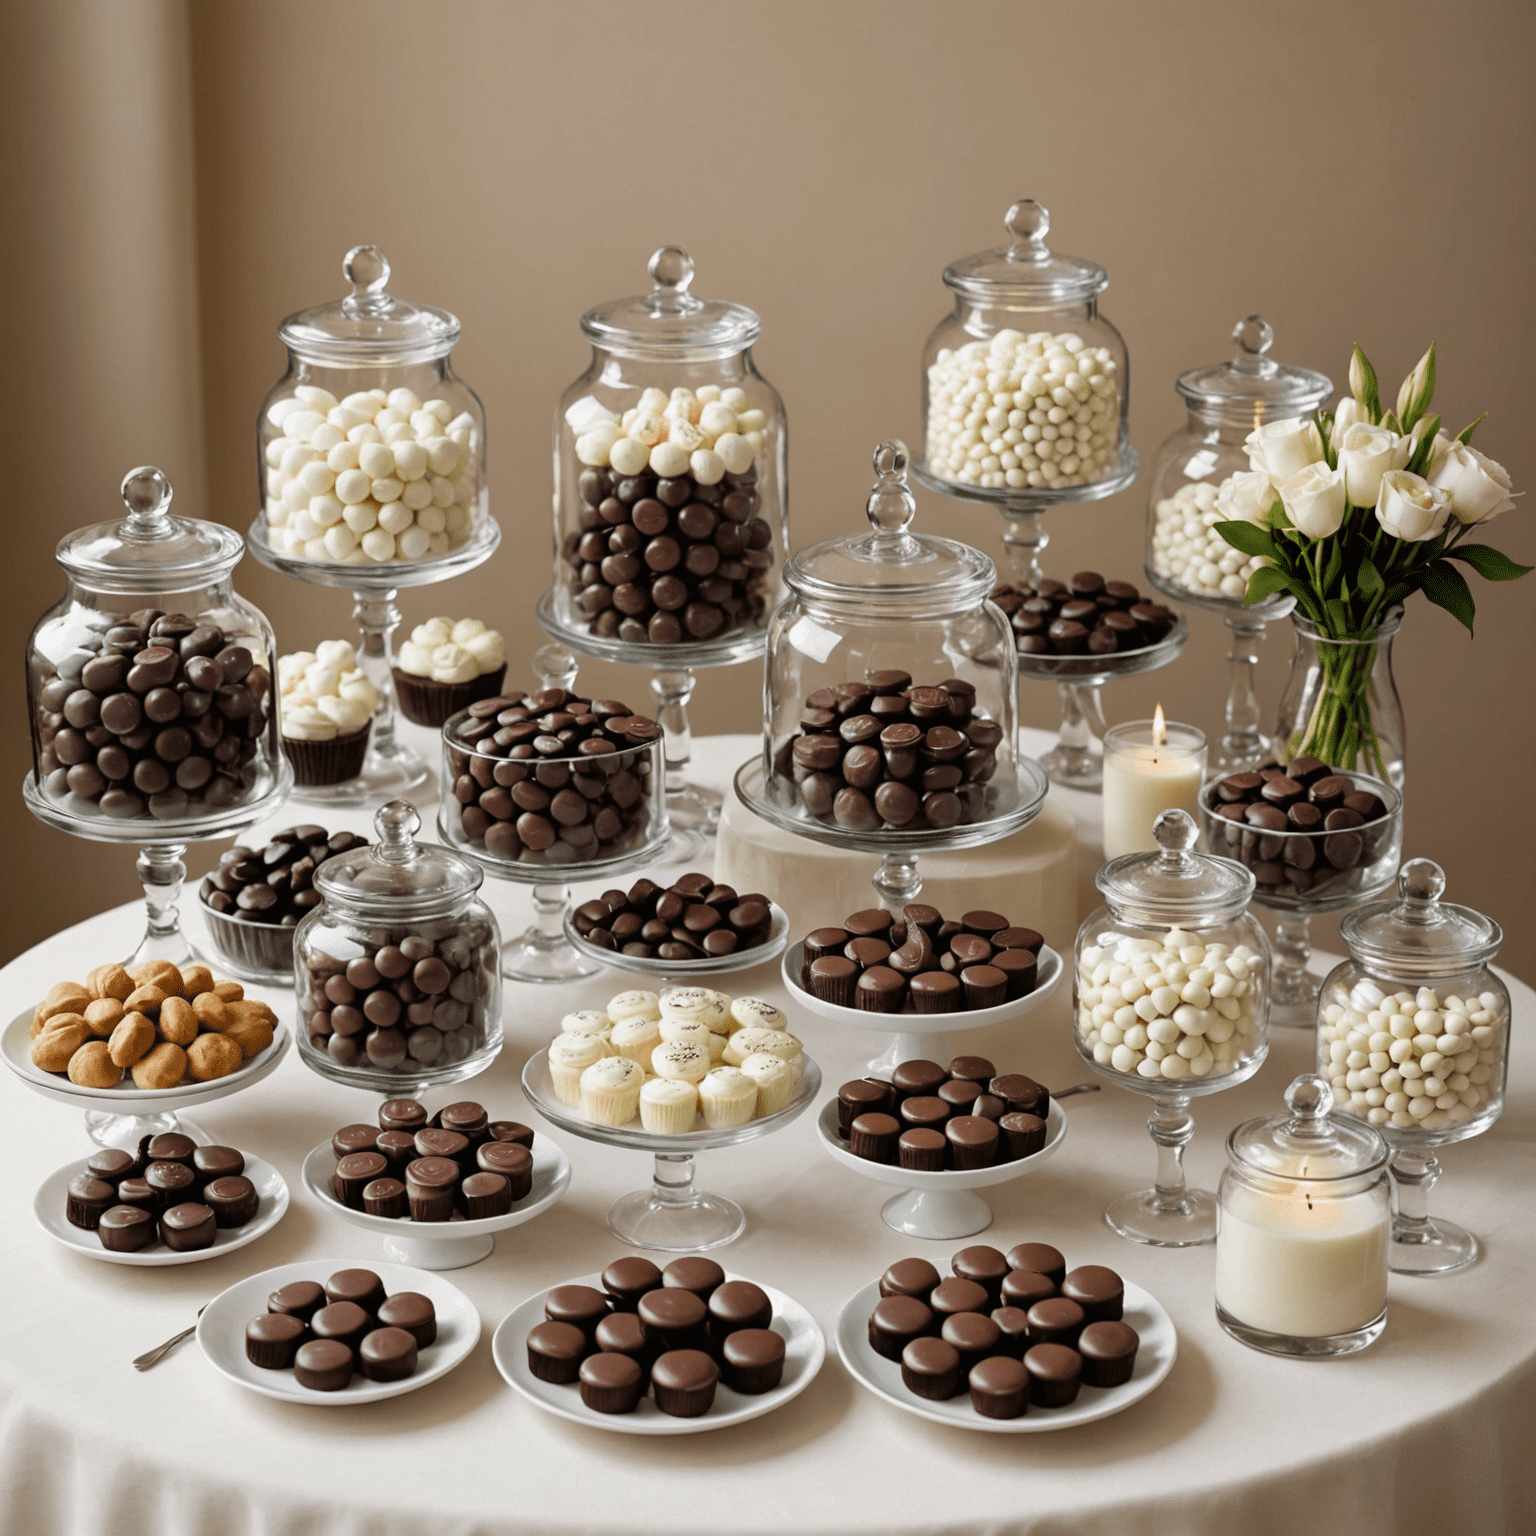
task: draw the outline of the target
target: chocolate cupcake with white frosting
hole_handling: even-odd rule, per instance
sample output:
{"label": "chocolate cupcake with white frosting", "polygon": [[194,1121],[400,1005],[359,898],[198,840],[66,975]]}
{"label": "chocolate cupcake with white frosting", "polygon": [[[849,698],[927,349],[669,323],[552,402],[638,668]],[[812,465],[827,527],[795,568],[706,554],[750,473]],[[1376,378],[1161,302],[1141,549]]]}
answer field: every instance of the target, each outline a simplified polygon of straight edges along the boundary
{"label": "chocolate cupcake with white frosting", "polygon": [[452,714],[499,692],[506,670],[503,637],[478,619],[435,617],[414,628],[410,637],[399,649],[393,674],[400,710],[408,721],[439,729]]}
{"label": "chocolate cupcake with white frosting", "polygon": [[353,646],[344,640],[322,641],[313,652],[298,652],[279,658],[279,715],[283,749],[292,767],[296,785],[311,787],[337,784],[357,776],[361,770],[379,694],[360,668]]}

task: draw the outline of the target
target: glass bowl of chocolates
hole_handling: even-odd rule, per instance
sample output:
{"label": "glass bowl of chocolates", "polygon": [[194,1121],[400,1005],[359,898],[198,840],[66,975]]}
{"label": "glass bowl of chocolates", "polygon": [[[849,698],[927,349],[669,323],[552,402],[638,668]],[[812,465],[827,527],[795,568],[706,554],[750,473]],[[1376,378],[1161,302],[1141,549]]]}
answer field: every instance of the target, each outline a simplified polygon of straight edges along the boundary
{"label": "glass bowl of chocolates", "polygon": [[316,868],[332,857],[366,844],[367,838],[345,831],[330,833],[317,824],[302,824],[276,832],[259,850],[238,844],[224,851],[215,870],[203,878],[199,888],[200,905],[213,949],[223,968],[242,980],[277,986],[293,985],[293,936],[300,920],[321,901],[312,879]]}
{"label": "glass bowl of chocolates", "polygon": [[992,601],[1006,614],[1017,639],[1021,675],[1056,678],[1133,675],[1162,666],[1179,653],[1188,637],[1188,622],[1172,608],[1144,599],[1136,585],[1082,570],[1065,582],[1044,578],[1034,585],[1002,586],[992,594]]}
{"label": "glass bowl of chocolates", "polygon": [[494,916],[477,893],[485,875],[476,863],[438,845],[418,842],[419,814],[409,802],[394,801],[379,809],[374,821],[377,841],[331,858],[315,870],[312,880],[322,899],[299,924],[293,938],[299,1050],[307,1066],[331,1080],[395,1096],[472,1077],[495,1059],[503,1040],[499,968],[500,936]]}

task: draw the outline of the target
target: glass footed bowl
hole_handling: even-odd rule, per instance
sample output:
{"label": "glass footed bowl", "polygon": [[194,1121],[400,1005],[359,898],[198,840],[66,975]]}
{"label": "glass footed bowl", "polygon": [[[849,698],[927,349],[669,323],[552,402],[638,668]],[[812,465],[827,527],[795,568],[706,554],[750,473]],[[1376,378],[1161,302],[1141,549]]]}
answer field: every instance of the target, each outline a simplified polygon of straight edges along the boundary
{"label": "glass footed bowl", "polygon": [[1110,680],[1144,674],[1167,666],[1181,653],[1189,637],[1188,619],[1180,613],[1174,625],[1159,643],[1127,651],[1100,655],[1043,655],[1018,652],[1018,669],[1021,677],[1061,682]]}
{"label": "glass footed bowl", "polygon": [[763,943],[722,956],[710,956],[688,960],[670,960],[629,955],[593,943],[576,930],[573,911],[567,910],[562,924],[566,939],[577,953],[606,967],[663,978],[691,978],[744,971],[777,958],[785,949],[789,936],[789,918],[784,909],[770,901],[771,919],[769,934]]}

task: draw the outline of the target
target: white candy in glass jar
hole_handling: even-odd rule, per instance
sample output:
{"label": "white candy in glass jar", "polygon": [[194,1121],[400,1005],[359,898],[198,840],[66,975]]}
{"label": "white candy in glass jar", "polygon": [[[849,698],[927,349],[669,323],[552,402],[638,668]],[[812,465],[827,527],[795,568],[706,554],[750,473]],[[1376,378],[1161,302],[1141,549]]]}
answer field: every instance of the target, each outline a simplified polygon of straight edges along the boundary
{"label": "white candy in glass jar", "polygon": [[1023,332],[1004,328],[990,339],[940,351],[928,371],[927,464],[932,472],[951,480],[988,488],[1063,487],[1085,484],[1115,472],[1119,464],[1119,368],[1109,349],[1088,345],[1077,333]]}
{"label": "white candy in glass jar", "polygon": [[1238,1070],[1258,1044],[1250,977],[1263,958],[1247,944],[1203,943],[1197,936],[1172,927],[1162,939],[1119,937],[1111,945],[1087,945],[1079,956],[1077,1035],[1097,1065],[1148,1080],[1202,1079]]}
{"label": "white candy in glass jar", "polygon": [[454,414],[447,400],[422,400],[409,388],[363,390],[339,400],[324,388],[299,384],[292,395],[273,402],[265,414],[279,433],[266,444],[266,516],[273,544],[285,554],[322,562],[363,565],[413,561],[446,554],[470,538],[473,504],[479,489],[479,428],[469,411]]}
{"label": "white candy in glass jar", "polygon": [[1249,577],[1265,562],[1261,557],[1248,557],[1225,541],[1213,526],[1228,517],[1217,505],[1218,488],[1208,483],[1196,482],[1183,485],[1171,496],[1158,501],[1154,510],[1151,560],[1154,571],[1189,592],[1203,596],[1241,602],[1247,589]]}
{"label": "white candy in glass jar", "polygon": [[1320,1011],[1318,1033],[1319,1070],[1329,1081],[1339,1107],[1380,1127],[1434,1131],[1465,1125],[1493,1105],[1502,1080],[1505,1032],[1502,1001],[1494,991],[1464,997],[1424,987],[1389,994],[1373,982],[1363,979],[1347,994],[1339,987]]}

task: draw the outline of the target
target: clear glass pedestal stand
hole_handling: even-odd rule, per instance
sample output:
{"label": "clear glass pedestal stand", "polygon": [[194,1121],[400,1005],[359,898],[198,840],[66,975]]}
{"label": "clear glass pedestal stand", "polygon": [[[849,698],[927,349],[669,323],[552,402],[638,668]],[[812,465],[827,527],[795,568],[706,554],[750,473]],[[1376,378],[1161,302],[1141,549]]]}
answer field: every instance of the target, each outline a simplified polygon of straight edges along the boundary
{"label": "clear glass pedestal stand", "polygon": [[1384,1130],[1395,1149],[1390,1170],[1393,1198],[1389,1267],[1395,1273],[1428,1276],[1450,1273],[1470,1265],[1479,1253],[1477,1237],[1457,1224],[1429,1216],[1428,1198],[1443,1171],[1433,1148],[1403,1146]]}
{"label": "clear glass pedestal stand", "polygon": [[1154,588],[1171,601],[1221,615],[1232,636],[1229,654],[1228,689],[1223,708],[1224,731],[1211,748],[1210,771],[1217,778],[1254,769],[1274,756],[1272,741],[1260,728],[1261,715],[1256,684],[1259,651],[1268,625],[1291,614],[1296,602],[1292,596],[1277,594],[1249,608],[1240,600],[1211,597],[1187,591],[1146,565],[1143,573]]}
{"label": "clear glass pedestal stand", "polygon": [[206,816],[162,823],[152,820],[114,821],[98,816],[79,815],[39,787],[33,774],[26,775],[21,792],[28,810],[41,822],[81,839],[138,847],[137,872],[145,896],[146,928],[142,941],[122,963],[129,968],[158,958],[180,966],[204,962],[181,928],[179,904],[186,875],[184,856],[190,843],[221,839],[273,816],[289,796],[293,776],[286,759],[279,757],[271,789],[259,799]]}
{"label": "clear glass pedestal stand", "polygon": [[357,777],[335,785],[298,787],[293,797],[312,804],[370,804],[404,796],[428,781],[435,769],[423,756],[398,737],[396,693],[392,674],[394,663],[393,634],[403,619],[396,602],[399,590],[439,583],[478,567],[492,555],[500,543],[500,526],[489,516],[467,543],[441,557],[414,562],[393,561],[377,565],[326,564],[282,554],[271,544],[265,519],[258,516],[247,532],[247,546],[259,561],[271,569],[313,585],[350,590],[353,596],[353,616],[360,630],[359,663],[379,695],[363,769]]}
{"label": "clear glass pedestal stand", "polygon": [[655,717],[664,730],[668,812],[674,835],[668,861],[683,863],[696,859],[718,828],[721,798],[717,792],[689,781],[687,776],[691,755],[691,729],[688,708],[697,683],[696,672],[761,659],[766,646],[766,631],[761,628],[737,630],[717,640],[661,645],[604,638],[574,628],[561,621],[551,589],[542,596],[535,609],[536,621],[550,638],[580,654],[604,661],[651,668],[650,688],[655,704]]}

